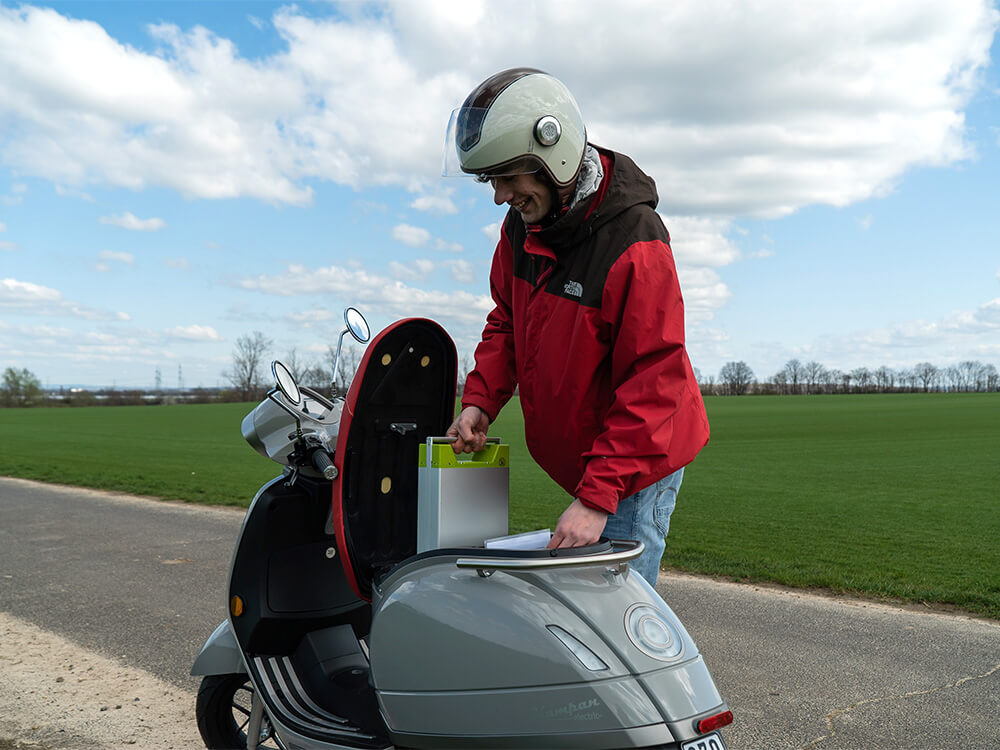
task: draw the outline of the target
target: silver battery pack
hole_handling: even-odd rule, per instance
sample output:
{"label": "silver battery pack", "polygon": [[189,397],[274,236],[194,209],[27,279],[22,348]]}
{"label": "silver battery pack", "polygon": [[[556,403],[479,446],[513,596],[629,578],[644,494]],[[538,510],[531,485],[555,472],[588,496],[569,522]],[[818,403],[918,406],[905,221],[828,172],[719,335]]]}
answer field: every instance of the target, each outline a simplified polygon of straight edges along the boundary
{"label": "silver battery pack", "polygon": [[492,438],[483,450],[465,458],[456,456],[447,438],[431,438],[420,446],[418,476],[417,553],[435,549],[462,547],[483,547],[486,539],[507,535],[508,531],[509,501],[509,446]]}

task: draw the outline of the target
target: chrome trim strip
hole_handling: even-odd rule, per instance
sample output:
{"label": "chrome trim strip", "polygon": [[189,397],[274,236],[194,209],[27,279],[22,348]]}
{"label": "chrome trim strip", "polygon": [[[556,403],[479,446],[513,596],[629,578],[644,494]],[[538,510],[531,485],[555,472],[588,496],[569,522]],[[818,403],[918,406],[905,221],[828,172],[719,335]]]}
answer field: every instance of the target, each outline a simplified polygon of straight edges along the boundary
{"label": "chrome trim strip", "polygon": [[585,556],[573,557],[529,558],[460,558],[456,560],[456,566],[461,569],[474,569],[480,571],[530,571],[560,568],[612,565],[622,565],[640,556],[645,551],[642,541],[613,541],[614,547],[627,546],[621,550],[615,549],[611,552]]}
{"label": "chrome trim strip", "polygon": [[300,721],[306,720],[314,726],[325,730],[344,731],[343,727],[334,722],[329,721],[313,714],[307,707],[303,706],[299,699],[288,686],[277,659],[273,657],[269,659],[274,677],[281,689],[282,697],[288,707],[300,714]]}
{"label": "chrome trim strip", "polygon": [[371,735],[364,735],[361,730],[351,725],[349,720],[328,712],[313,702],[299,680],[293,666],[288,657],[282,657],[286,672],[293,685],[300,700],[318,716],[331,720],[331,721],[348,725],[342,731],[349,731],[353,733],[361,733],[361,736],[369,737]]}

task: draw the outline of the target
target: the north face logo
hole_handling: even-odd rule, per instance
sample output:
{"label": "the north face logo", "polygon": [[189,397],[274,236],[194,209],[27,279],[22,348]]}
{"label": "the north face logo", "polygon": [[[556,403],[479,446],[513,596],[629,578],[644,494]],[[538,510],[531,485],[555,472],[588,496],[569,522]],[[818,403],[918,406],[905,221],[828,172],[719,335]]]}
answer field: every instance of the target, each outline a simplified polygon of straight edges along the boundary
{"label": "the north face logo", "polygon": [[565,284],[563,293],[578,297],[582,297],[583,292],[583,288],[581,283],[574,281],[570,281]]}

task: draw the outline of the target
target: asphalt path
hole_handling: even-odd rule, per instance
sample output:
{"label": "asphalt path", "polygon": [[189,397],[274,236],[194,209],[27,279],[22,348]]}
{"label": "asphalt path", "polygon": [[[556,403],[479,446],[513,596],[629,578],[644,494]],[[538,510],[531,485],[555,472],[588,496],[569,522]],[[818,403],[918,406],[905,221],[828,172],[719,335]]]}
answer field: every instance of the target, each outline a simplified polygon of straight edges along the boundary
{"label": "asphalt path", "polygon": [[[1000,748],[1000,624],[978,619],[663,573],[658,588],[695,639],[737,720],[724,734],[729,748]],[[243,512],[163,502],[106,493],[0,478],[0,609],[129,666],[143,669],[193,694],[198,682],[187,673],[200,645],[224,615],[227,571]]]}

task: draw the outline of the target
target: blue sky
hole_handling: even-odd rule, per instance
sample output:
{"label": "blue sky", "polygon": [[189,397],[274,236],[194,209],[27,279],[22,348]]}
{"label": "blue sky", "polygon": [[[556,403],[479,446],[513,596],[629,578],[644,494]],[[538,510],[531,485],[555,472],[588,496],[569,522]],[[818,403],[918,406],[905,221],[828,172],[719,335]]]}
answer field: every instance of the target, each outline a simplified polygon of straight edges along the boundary
{"label": "blue sky", "polygon": [[599,6],[591,3],[367,2],[342,3],[196,2],[0,3],[0,331],[0,367],[28,367],[47,384],[151,386],[158,369],[165,385],[175,385],[179,366],[186,386],[221,384],[237,337],[259,329],[275,341],[274,356],[320,361],[339,333],[342,308],[358,305],[377,329],[400,317],[423,314],[444,324],[463,354],[471,354],[489,308],[488,269],[502,212],[485,186],[439,175],[443,137],[449,113],[481,79],[504,68],[530,64],[560,77],[576,93],[593,141],[629,154],[656,179],[687,305],[688,344],[693,362],[707,378],[731,360],[744,360],[764,379],[793,357],[839,369],[980,360],[1000,367],[1000,81],[995,3],[755,3],[753,10],[724,3],[621,2],[613,18],[594,22]]}

